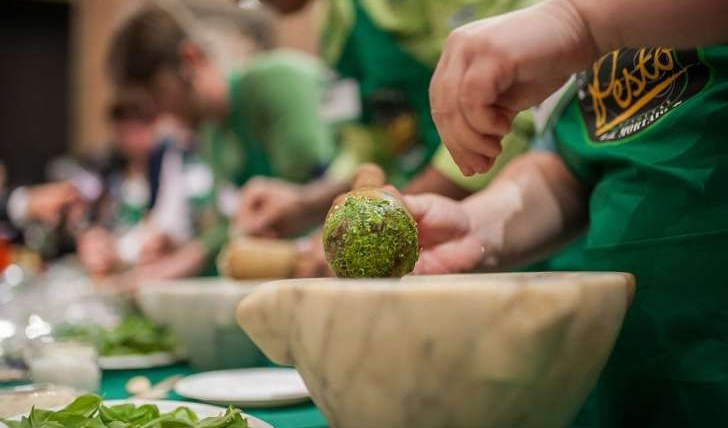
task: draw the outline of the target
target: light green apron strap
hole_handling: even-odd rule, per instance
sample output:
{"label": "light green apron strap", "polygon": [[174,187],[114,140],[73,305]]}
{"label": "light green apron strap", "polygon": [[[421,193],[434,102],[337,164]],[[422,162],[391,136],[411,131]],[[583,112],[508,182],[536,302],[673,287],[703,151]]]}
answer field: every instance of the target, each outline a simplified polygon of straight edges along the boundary
{"label": "light green apron strap", "polygon": [[229,79],[229,93],[230,113],[228,117],[228,127],[234,132],[243,151],[244,159],[244,168],[234,173],[234,184],[239,186],[254,176],[272,176],[272,170],[267,155],[263,149],[261,143],[254,138],[249,128],[247,109],[244,94],[241,94],[241,75],[236,73]]}

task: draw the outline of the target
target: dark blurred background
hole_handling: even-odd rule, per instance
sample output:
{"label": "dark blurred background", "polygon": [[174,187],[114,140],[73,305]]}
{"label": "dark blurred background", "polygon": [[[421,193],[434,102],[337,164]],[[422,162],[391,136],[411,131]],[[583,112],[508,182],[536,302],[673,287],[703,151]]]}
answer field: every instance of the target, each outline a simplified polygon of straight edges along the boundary
{"label": "dark blurred background", "polygon": [[72,5],[65,2],[56,2],[21,0],[4,0],[0,17],[0,94],[0,127],[3,131],[0,140],[0,159],[4,160],[13,181],[22,182],[35,182],[43,179],[45,160],[60,155],[69,149],[71,126],[70,96],[71,68],[71,25]]}

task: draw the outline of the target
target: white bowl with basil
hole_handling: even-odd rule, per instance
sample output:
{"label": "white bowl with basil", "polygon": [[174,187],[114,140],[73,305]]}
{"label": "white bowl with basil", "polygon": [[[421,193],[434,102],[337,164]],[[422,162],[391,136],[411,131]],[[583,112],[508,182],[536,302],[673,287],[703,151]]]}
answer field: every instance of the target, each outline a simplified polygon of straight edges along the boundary
{"label": "white bowl with basil", "polygon": [[0,425],[9,428],[31,428],[43,426],[58,428],[135,428],[148,427],[171,428],[273,428],[271,425],[231,407],[226,408],[202,404],[176,401],[132,400],[110,400],[104,401],[98,395],[88,394],[77,398],[67,406],[48,410],[35,407],[27,413],[6,419],[0,420]]}
{"label": "white bowl with basil", "polygon": [[144,314],[153,321],[169,328],[185,352],[191,364],[200,369],[220,369],[258,366],[265,360],[260,350],[237,325],[235,318],[235,308],[240,301],[259,287],[261,281],[237,281],[221,278],[194,278],[182,280],[148,282],[142,285],[137,295],[137,301]]}

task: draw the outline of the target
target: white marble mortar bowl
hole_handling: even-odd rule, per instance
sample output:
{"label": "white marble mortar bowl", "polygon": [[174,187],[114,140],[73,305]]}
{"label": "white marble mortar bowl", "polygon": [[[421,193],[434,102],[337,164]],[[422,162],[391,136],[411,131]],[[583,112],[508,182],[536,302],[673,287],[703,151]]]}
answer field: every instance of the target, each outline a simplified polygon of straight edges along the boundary
{"label": "white marble mortar bowl", "polygon": [[237,311],[238,322],[269,358],[278,363],[298,368],[316,404],[333,428],[435,428],[560,428],[568,426],[596,381],[613,346],[635,289],[632,275],[620,273],[519,273],[436,276],[378,280],[315,279],[275,281],[265,285],[241,302]]}

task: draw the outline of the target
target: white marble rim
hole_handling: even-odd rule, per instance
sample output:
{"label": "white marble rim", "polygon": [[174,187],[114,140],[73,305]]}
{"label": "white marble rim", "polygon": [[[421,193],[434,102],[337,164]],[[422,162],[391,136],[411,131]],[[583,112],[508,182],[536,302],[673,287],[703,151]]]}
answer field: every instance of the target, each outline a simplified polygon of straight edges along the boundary
{"label": "white marble rim", "polygon": [[571,284],[579,286],[593,284],[614,284],[616,278],[622,279],[621,284],[634,282],[633,274],[622,272],[606,272],[566,271],[564,272],[531,272],[497,273],[456,274],[440,275],[410,275],[400,278],[372,278],[360,279],[338,278],[279,279],[267,282],[262,286],[267,287],[286,286],[303,287],[311,286],[324,288],[333,287],[343,287],[366,290],[408,290],[422,288],[428,289],[446,286],[450,289],[459,286],[470,289],[474,286],[504,286],[503,278],[509,280],[508,285],[546,287]]}

